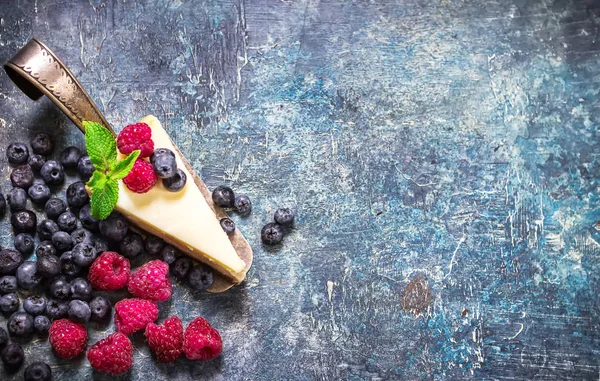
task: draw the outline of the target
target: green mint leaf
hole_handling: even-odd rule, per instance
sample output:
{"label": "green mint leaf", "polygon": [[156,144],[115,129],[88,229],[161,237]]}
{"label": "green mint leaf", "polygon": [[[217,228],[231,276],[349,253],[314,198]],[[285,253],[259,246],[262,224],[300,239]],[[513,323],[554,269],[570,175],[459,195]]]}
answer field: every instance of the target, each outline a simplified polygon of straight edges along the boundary
{"label": "green mint leaf", "polygon": [[91,215],[98,220],[103,220],[107,218],[113,210],[118,200],[118,185],[117,181],[109,178],[108,177],[103,185],[92,188],[92,194],[90,199]]}
{"label": "green mint leaf", "polygon": [[85,184],[92,189],[97,188],[104,187],[104,186],[106,182],[107,178],[105,174],[97,170],[93,172],[92,176],[88,182]]}
{"label": "green mint leaf", "polygon": [[116,163],[117,154],[116,141],[114,135],[106,128],[99,123],[87,121],[83,121],[83,125],[85,129],[86,148],[91,161],[94,166],[98,171],[105,172],[113,168]]}
{"label": "green mint leaf", "polygon": [[132,169],[135,162],[139,156],[140,152],[139,150],[135,150],[124,159],[117,162],[108,174],[109,179],[119,180],[127,176]]}

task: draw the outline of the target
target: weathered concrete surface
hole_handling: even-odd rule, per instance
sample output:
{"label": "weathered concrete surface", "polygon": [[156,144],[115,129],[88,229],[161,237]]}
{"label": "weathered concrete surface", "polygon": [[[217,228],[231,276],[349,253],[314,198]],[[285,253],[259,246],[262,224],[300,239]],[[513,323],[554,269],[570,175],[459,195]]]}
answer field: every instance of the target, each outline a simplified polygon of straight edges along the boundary
{"label": "weathered concrete surface", "polygon": [[[0,57],[4,62],[33,35],[43,40],[64,59],[117,129],[151,112],[163,120],[171,135],[210,187],[225,183],[251,196],[256,207],[249,219],[234,218],[255,248],[255,262],[246,284],[221,295],[191,295],[184,286],[176,287],[174,302],[161,307],[163,317],[178,313],[186,323],[198,315],[206,316],[223,334],[225,350],[221,359],[203,364],[181,360],[169,366],[154,363],[141,337],[137,337],[134,370],[120,379],[193,380],[366,379],[413,380],[418,379],[577,380],[598,378],[600,242],[597,180],[600,174],[598,135],[600,51],[600,4],[595,1],[510,0],[506,1],[320,1],[316,0],[198,1],[75,1],[5,1],[0,9]],[[60,131],[60,141],[84,144],[81,134],[46,100],[36,104],[20,93],[2,72],[0,76],[0,141],[5,143],[38,130]],[[299,209],[298,227],[278,250],[266,250],[259,242],[260,227],[271,219],[274,208],[285,205]],[[114,379],[93,373],[86,360],[56,361],[44,340],[27,345],[28,361],[42,357],[51,363],[57,379]],[[90,344],[113,330],[111,326],[102,331],[90,330]],[[11,245],[10,228],[2,225],[3,245]],[[4,187],[8,189],[6,158],[1,158]]]}

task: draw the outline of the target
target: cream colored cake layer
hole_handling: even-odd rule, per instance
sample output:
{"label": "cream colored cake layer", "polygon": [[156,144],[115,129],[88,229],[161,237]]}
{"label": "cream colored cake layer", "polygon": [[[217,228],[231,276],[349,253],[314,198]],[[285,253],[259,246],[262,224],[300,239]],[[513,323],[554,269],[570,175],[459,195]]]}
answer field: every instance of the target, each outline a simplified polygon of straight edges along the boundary
{"label": "cream colored cake layer", "polygon": [[148,124],[152,130],[152,138],[156,148],[168,148],[175,153],[178,167],[184,171],[187,177],[187,182],[184,188],[179,192],[170,192],[166,190],[159,179],[155,187],[145,194],[139,194],[128,190],[123,183],[119,181],[119,198],[116,209],[145,230],[162,238],[186,254],[207,264],[217,271],[236,283],[241,282],[245,277],[245,264],[238,256],[227,235],[221,227],[219,221],[206,201],[203,195],[195,184],[192,176],[185,166],[183,161],[168,135],[157,118],[150,115],[140,121]]}

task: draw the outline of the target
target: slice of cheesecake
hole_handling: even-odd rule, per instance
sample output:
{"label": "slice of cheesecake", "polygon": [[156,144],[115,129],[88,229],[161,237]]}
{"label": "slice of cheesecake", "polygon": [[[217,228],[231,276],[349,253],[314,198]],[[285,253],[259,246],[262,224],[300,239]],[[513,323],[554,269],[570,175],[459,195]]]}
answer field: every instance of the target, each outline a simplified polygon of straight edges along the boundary
{"label": "slice of cheesecake", "polygon": [[[231,239],[221,228],[218,217],[207,201],[205,195],[208,190],[193,172],[156,117],[148,115],[140,121],[148,124],[152,130],[152,137],[155,148],[168,148],[175,153],[178,167],[184,171],[187,177],[187,183],[180,192],[168,192],[159,180],[153,188],[146,193],[140,194],[128,190],[121,180],[119,183],[119,197],[115,209],[135,224],[147,232],[160,237],[186,254],[210,266],[232,283],[237,284],[244,280],[249,265],[241,259],[231,240],[241,239],[251,252],[248,245],[237,231]],[[223,279],[217,279],[212,291],[220,291],[224,288]]]}

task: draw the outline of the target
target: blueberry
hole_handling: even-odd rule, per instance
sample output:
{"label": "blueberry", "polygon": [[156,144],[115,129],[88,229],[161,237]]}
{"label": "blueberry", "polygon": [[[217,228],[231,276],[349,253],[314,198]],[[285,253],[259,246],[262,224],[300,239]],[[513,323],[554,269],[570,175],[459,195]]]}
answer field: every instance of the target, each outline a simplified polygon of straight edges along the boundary
{"label": "blueberry", "polygon": [[43,156],[36,154],[31,154],[28,160],[28,164],[32,169],[35,173],[40,171],[42,166],[44,165],[46,160]]}
{"label": "blueberry", "polygon": [[152,161],[154,171],[159,178],[169,178],[175,175],[177,171],[177,164],[174,156],[166,154],[156,155]]}
{"label": "blueberry", "polygon": [[39,284],[41,280],[40,274],[37,274],[36,268],[37,266],[35,261],[24,261],[17,269],[16,275],[18,286],[23,289],[28,290],[33,288]]}
{"label": "blueberry", "polygon": [[27,162],[29,157],[29,150],[26,144],[20,143],[13,143],[8,146],[6,153],[7,158],[10,164],[16,165],[23,164]]}
{"label": "blueberry", "polygon": [[10,179],[13,186],[27,190],[33,185],[35,179],[31,167],[28,165],[24,165],[13,169],[10,175]]}
{"label": "blueberry", "polygon": [[33,202],[39,205],[43,205],[49,200],[51,195],[51,190],[45,183],[37,181],[39,182],[34,182],[34,184],[29,188],[27,192],[29,196]]}
{"label": "blueberry", "polygon": [[95,168],[92,163],[89,156],[85,155],[87,156],[82,156],[79,160],[77,164],[77,171],[83,181],[88,181],[91,177],[93,173],[95,170]]}
{"label": "blueberry", "polygon": [[23,309],[31,315],[36,316],[44,313],[46,308],[46,298],[36,295],[27,297],[23,303]]}
{"label": "blueberry", "polygon": [[23,261],[22,255],[19,251],[12,249],[2,249],[0,252],[0,275],[13,275],[18,267],[20,266]]}
{"label": "blueberry", "polygon": [[63,275],[59,275],[52,279],[49,285],[49,292],[52,297],[58,299],[68,299],[70,296],[70,284]]}
{"label": "blueberry", "polygon": [[67,211],[67,207],[66,203],[62,200],[58,198],[52,197],[46,202],[45,207],[45,211],[46,215],[49,219],[56,220],[63,213]]}
{"label": "blueberry", "polygon": [[40,170],[40,174],[44,182],[49,185],[55,185],[63,183],[65,175],[63,166],[57,161],[53,160],[47,160]]}
{"label": "blueberry", "polygon": [[67,188],[66,195],[68,205],[73,208],[79,208],[83,206],[89,202],[89,196],[86,190],[84,182],[79,181],[73,183]]}
{"label": "blueberry", "polygon": [[26,256],[31,254],[34,250],[34,240],[33,236],[27,233],[20,233],[15,236],[14,241],[14,247],[21,253]]}
{"label": "blueberry", "polygon": [[26,367],[24,373],[24,381],[50,381],[52,378],[52,372],[50,367],[46,363],[40,362],[35,362]]}
{"label": "blueberry", "polygon": [[176,259],[178,251],[176,248],[170,245],[165,245],[161,251],[160,256],[161,254],[161,259],[168,264],[172,264]]}
{"label": "blueberry", "polygon": [[36,263],[36,268],[38,275],[44,278],[51,278],[59,274],[61,270],[61,266],[59,258],[54,255],[46,255],[42,256],[38,256]]}
{"label": "blueberry", "polygon": [[157,148],[159,149],[155,149],[150,158],[150,162],[153,163],[154,163],[155,159],[160,156],[165,155],[172,157],[173,159],[175,158],[175,154],[170,150],[165,148]]}
{"label": "blueberry", "polygon": [[234,206],[237,212],[241,215],[245,216],[250,214],[252,210],[252,204],[250,198],[246,195],[240,195],[236,197],[234,202]]}
{"label": "blueberry", "polygon": [[290,226],[293,224],[295,216],[294,211],[289,208],[279,208],[281,209],[277,209],[274,215],[275,222],[280,225],[285,226]]}
{"label": "blueberry", "polygon": [[79,211],[79,218],[83,227],[91,231],[96,232],[99,230],[99,220],[95,219],[91,214],[91,208],[89,204],[82,207]]}
{"label": "blueberry", "polygon": [[14,293],[10,293],[0,297],[0,311],[5,314],[9,314],[17,311],[19,307],[19,300],[18,296]]}
{"label": "blueberry", "polygon": [[24,381],[50,381],[52,378],[52,372],[50,367],[46,363],[40,362],[35,362],[26,367],[24,373]]}
{"label": "blueberry", "polygon": [[7,332],[5,329],[1,328],[0,329],[0,349],[1,351],[4,347],[5,348],[9,341],[9,337]]}
{"label": "blueberry", "polygon": [[13,228],[16,233],[26,232],[34,234],[37,222],[37,217],[33,211],[27,210],[22,210],[18,211],[11,215],[11,224]]}
{"label": "blueberry", "polygon": [[51,320],[55,320],[59,319],[64,318],[68,315],[68,303],[66,302],[54,299],[50,299],[47,303],[46,308],[46,314]]}
{"label": "blueberry", "polygon": [[96,238],[93,242],[93,244],[96,250],[98,256],[101,253],[108,251],[109,251],[109,246],[107,242],[102,239],[98,238]]}
{"label": "blueberry", "polygon": [[13,169],[10,175],[10,178],[13,186],[25,189],[28,189],[34,182],[34,175],[32,170],[29,165],[23,165]]}
{"label": "blueberry", "polygon": [[26,209],[27,199],[27,193],[24,189],[15,187],[11,189],[10,193],[7,194],[7,199],[11,212],[14,212]]}
{"label": "blueberry", "polygon": [[95,246],[90,242],[83,242],[74,246],[72,250],[72,254],[75,264],[81,267],[86,267],[90,266],[95,259],[96,259],[97,253]]}
{"label": "blueberry", "polygon": [[92,292],[92,287],[88,281],[83,278],[77,278],[72,280],[70,284],[70,288],[71,298],[86,301],[90,301]]}
{"label": "blueberry", "polygon": [[144,244],[146,251],[151,255],[156,255],[160,254],[161,251],[164,246],[164,242],[161,238],[154,236],[151,235],[146,237]]}
{"label": "blueberry", "polygon": [[85,301],[79,300],[72,300],[69,304],[68,315],[70,320],[79,323],[84,324],[88,322],[90,318],[91,312],[89,305]]}
{"label": "blueberry", "polygon": [[55,221],[49,219],[45,219],[39,223],[37,227],[37,231],[38,235],[41,240],[51,240],[53,234],[61,230],[58,225]]}
{"label": "blueberry", "polygon": [[70,249],[72,247],[73,243],[72,237],[69,233],[61,231],[57,231],[59,232],[55,232],[52,236],[52,242],[54,246],[58,252],[63,252]]}
{"label": "blueberry", "polygon": [[200,265],[194,267],[189,271],[187,279],[189,284],[193,290],[197,291],[201,291],[205,290],[211,286],[213,282],[213,273],[211,268],[203,264],[198,264]]}
{"label": "blueberry", "polygon": [[71,212],[70,211],[66,211],[59,216],[57,220],[58,225],[60,229],[61,230],[67,232],[71,232],[77,228],[77,219],[75,215]]}
{"label": "blueberry", "polygon": [[222,218],[220,221],[220,225],[227,235],[231,235],[235,232],[236,228],[235,223],[229,218]]}
{"label": "blueberry", "polygon": [[212,199],[215,204],[221,207],[229,208],[234,206],[235,195],[233,191],[230,187],[224,186],[219,186],[212,192]]}
{"label": "blueberry", "polygon": [[51,255],[52,256],[56,256],[57,254],[56,248],[55,248],[53,243],[49,240],[45,240],[41,242],[37,246],[36,250],[36,254],[38,258],[42,258],[42,257]]}
{"label": "blueberry", "polygon": [[[71,276],[79,274],[82,270],[82,266],[78,265],[75,259],[75,254],[71,251],[65,251],[60,257],[61,272],[66,275]],[[81,257],[80,261],[86,262],[90,259],[88,259]],[[91,264],[93,262],[93,258],[89,263]],[[79,245],[74,245],[77,246]]]}
{"label": "blueberry", "polygon": [[7,203],[5,198],[4,195],[0,194],[0,217],[4,216],[5,212],[6,214],[6,209]]}
{"label": "blueberry", "polygon": [[8,372],[13,373],[17,371],[22,365],[25,357],[24,352],[22,348],[19,344],[15,343],[10,343],[3,349],[0,355],[1,360],[4,364],[4,367]]}
{"label": "blueberry", "polygon": [[80,243],[85,242],[93,243],[94,237],[92,233],[88,230],[84,228],[79,228],[75,230],[70,234],[73,246]]}
{"label": "blueberry", "polygon": [[27,189],[34,183],[34,175],[32,170],[29,165],[24,165],[13,169],[10,175],[10,179],[13,187],[17,187]]}
{"label": "blueberry", "polygon": [[125,237],[119,244],[119,253],[127,258],[133,258],[137,256],[143,251],[144,245],[142,237],[137,233],[133,232],[129,232]]}
{"label": "blueberry", "polygon": [[74,262],[74,257],[71,251],[66,251],[68,252],[63,253],[60,257],[61,270],[62,274],[69,276],[73,276],[77,275],[81,272],[82,268]]}
{"label": "blueberry", "polygon": [[34,318],[34,330],[38,335],[42,336],[46,336],[48,333],[51,323],[49,318],[44,315],[39,315]]}
{"label": "blueberry", "polygon": [[1,277],[0,278],[0,294],[4,294],[13,293],[17,291],[17,281],[15,276],[10,275],[6,275]]}
{"label": "blueberry", "polygon": [[89,303],[89,307],[91,312],[90,320],[97,322],[101,322],[105,321],[110,317],[112,308],[110,302],[105,298],[101,296],[97,296],[92,299]]}
{"label": "blueberry", "polygon": [[33,332],[33,317],[29,314],[25,312],[16,312],[11,315],[7,323],[7,328],[10,336],[21,337],[30,336]]}
{"label": "blueberry", "polygon": [[171,177],[162,179],[162,182],[165,188],[166,189],[171,192],[178,192],[182,190],[186,183],[187,177],[185,173],[181,169],[177,169],[176,173]]}
{"label": "blueberry", "polygon": [[178,257],[170,267],[170,272],[173,277],[178,280],[184,280],[187,275],[189,271],[193,264],[192,260],[186,256]]}
{"label": "blueberry", "polygon": [[69,146],[62,151],[59,157],[59,160],[63,167],[69,169],[76,169],[78,162],[82,155],[81,151],[77,147],[73,146]]}
{"label": "blueberry", "polygon": [[282,241],[284,234],[283,230],[281,226],[275,223],[268,223],[262,228],[261,233],[261,238],[263,243],[267,245],[274,245],[278,244]]}
{"label": "blueberry", "polygon": [[40,132],[35,134],[35,136],[31,139],[30,144],[32,149],[34,153],[42,155],[47,155],[51,153],[54,147],[54,143],[52,137],[46,133]]}
{"label": "blueberry", "polygon": [[100,221],[99,225],[99,229],[103,237],[109,241],[115,242],[119,242],[124,239],[128,231],[128,225],[126,221],[122,215],[118,213],[114,212],[109,215],[107,219]]}

